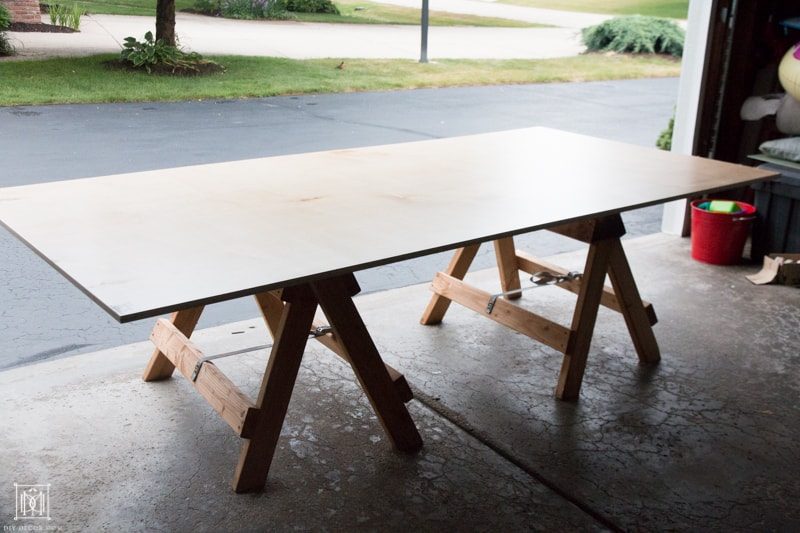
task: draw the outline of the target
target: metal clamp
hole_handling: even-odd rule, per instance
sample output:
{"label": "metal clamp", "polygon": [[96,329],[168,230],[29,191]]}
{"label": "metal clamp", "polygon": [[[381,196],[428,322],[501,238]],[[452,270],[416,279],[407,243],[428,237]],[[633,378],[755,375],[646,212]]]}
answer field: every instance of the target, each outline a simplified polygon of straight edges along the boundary
{"label": "metal clamp", "polygon": [[318,326],[312,329],[309,335],[309,339],[318,337],[326,335],[333,332],[333,328],[327,324],[322,326]]}
{"label": "metal clamp", "polygon": [[530,281],[534,284],[531,286],[499,293],[491,295],[486,308],[487,314],[491,314],[496,304],[497,299],[502,296],[507,296],[515,294],[519,294],[527,290],[539,288],[550,285],[554,285],[577,280],[582,277],[582,273],[576,271],[572,271],[562,275],[557,275],[547,271],[542,271],[531,274]]}
{"label": "metal clamp", "polygon": [[[274,344],[270,343],[223,353],[204,357],[198,360],[193,370],[191,377],[191,382],[196,382],[200,371],[204,363],[217,359],[251,352],[263,349],[271,348]],[[333,328],[327,324],[322,326],[317,326],[310,331],[308,337],[310,339],[326,335],[333,332]]]}

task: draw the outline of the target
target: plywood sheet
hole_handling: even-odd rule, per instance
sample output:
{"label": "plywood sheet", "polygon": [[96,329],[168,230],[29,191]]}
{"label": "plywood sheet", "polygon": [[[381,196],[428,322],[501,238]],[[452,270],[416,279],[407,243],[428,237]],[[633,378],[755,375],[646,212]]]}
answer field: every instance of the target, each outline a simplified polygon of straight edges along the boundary
{"label": "plywood sheet", "polygon": [[607,141],[545,128],[532,128],[488,134],[196,166],[0,189],[0,221],[117,319],[124,322],[183,308],[242,296],[303,281],[356,270],[562,223],[751,183],[772,176],[772,172]]}

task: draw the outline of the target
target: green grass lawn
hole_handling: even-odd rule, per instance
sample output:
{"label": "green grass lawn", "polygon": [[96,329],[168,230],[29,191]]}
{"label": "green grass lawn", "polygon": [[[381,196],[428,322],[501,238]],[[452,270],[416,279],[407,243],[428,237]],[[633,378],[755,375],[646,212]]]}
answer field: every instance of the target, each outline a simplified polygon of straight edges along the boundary
{"label": "green grass lawn", "polygon": [[196,100],[201,99],[231,99],[291,94],[344,92],[454,86],[582,81],[677,76],[680,68],[678,61],[658,56],[597,55],[544,60],[445,60],[424,65],[412,60],[383,60],[347,59],[343,69],[335,68],[339,60],[330,59],[300,60],[231,56],[213,58],[227,67],[227,72],[200,77],[174,77],[107,69],[102,62],[118,57],[114,55],[0,62],[0,105]]}
{"label": "green grass lawn", "polygon": [[[409,8],[356,0],[339,0],[335,2],[342,15],[299,13],[294,14],[297,20],[307,22],[378,24],[412,24],[416,25],[420,23],[420,10]],[[78,2],[88,13],[102,14],[155,16],[156,0],[82,0]],[[430,24],[436,26],[522,27],[546,27],[544,25],[506,19],[476,16],[436,11],[430,11]],[[176,0],[176,11],[193,10],[194,0]]]}
{"label": "green grass lawn", "polygon": [[593,13],[604,13],[618,15],[630,15],[637,14],[671,18],[686,19],[688,11],[688,0],[579,0],[498,0],[502,2],[533,7]]}

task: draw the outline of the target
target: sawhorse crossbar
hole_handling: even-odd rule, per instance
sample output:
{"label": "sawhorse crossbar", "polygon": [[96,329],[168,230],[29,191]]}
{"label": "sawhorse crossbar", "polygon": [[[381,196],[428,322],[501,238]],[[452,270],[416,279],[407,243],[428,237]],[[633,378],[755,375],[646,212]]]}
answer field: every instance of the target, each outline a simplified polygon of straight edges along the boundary
{"label": "sawhorse crossbar", "polygon": [[[603,305],[623,315],[640,361],[646,364],[654,364],[660,360],[659,348],[652,329],[657,320],[652,304],[642,301],[620,241],[625,231],[620,215],[611,215],[594,220],[567,224],[548,229],[557,233],[588,243],[589,251],[582,277],[556,285],[578,295],[571,326],[567,327],[509,302],[522,296],[519,292],[513,292],[498,300],[488,311],[487,306],[493,295],[467,284],[463,280],[481,244],[470,245],[457,250],[445,272],[436,273],[431,288],[434,293],[421,319],[422,325],[440,324],[450,304],[454,301],[516,331],[543,343],[564,354],[562,366],[555,393],[556,397],[563,400],[577,399],[579,394],[599,306]],[[515,249],[513,236],[493,241],[503,293],[520,289],[519,270],[531,274],[545,272],[558,276],[566,276],[567,270]],[[604,285],[607,272],[611,281],[612,287]]]}
{"label": "sawhorse crossbar", "polygon": [[276,447],[309,333],[321,327],[313,322],[318,305],[323,310],[332,331],[314,338],[349,362],[394,447],[400,451],[412,453],[422,448],[422,440],[404,404],[413,398],[410,387],[401,374],[383,362],[352,300],[360,290],[353,274],[262,293],[255,296],[274,342],[257,399],[254,403],[234,385],[189,339],[199,320],[204,307],[197,307],[175,312],[169,320],[159,319],[150,337],[156,347],[143,376],[145,382],[168,379],[176,368],[192,383],[196,389],[244,441],[232,484],[235,492],[249,492],[263,490]]}

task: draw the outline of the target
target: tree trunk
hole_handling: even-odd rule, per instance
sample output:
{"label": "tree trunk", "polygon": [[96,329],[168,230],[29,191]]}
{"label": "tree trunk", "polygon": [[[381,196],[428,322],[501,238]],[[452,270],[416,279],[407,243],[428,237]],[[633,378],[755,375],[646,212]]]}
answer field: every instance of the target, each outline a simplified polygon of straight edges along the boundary
{"label": "tree trunk", "polygon": [[175,0],[157,0],[156,13],[156,40],[164,42],[172,46],[176,46],[175,27]]}

